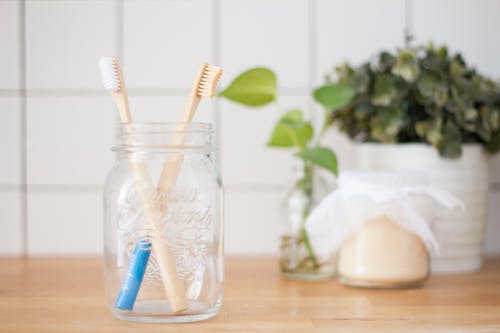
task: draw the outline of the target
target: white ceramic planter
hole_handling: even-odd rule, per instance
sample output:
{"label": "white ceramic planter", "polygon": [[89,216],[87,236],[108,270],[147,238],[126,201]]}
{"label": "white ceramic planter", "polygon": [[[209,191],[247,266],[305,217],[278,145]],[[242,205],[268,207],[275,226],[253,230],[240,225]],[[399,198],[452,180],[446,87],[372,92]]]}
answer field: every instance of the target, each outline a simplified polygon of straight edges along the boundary
{"label": "white ceramic planter", "polygon": [[359,144],[357,151],[358,169],[365,170],[426,172],[432,185],[448,191],[463,201],[466,207],[466,212],[452,212],[435,223],[434,229],[440,248],[440,255],[431,257],[431,271],[438,273],[457,273],[474,271],[480,268],[482,261],[483,233],[485,222],[489,189],[490,162],[489,157],[480,145],[474,144],[464,145],[462,158],[455,160],[441,158],[434,147],[422,144]]}

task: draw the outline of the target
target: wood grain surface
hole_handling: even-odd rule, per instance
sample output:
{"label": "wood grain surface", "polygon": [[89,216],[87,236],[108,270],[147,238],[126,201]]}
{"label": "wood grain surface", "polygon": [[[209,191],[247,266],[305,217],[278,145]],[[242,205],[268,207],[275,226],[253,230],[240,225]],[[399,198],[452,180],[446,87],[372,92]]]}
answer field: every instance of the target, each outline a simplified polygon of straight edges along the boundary
{"label": "wood grain surface", "polygon": [[100,258],[37,258],[26,259],[0,258],[0,332],[366,332],[500,332],[500,258],[489,258],[481,272],[472,274],[449,276],[432,276],[423,288],[410,290],[369,290],[344,287],[334,280],[315,282],[290,281],[280,275],[276,259],[264,258],[227,258],[225,297],[218,316],[203,322],[184,324],[144,324],[124,322],[114,318],[105,306],[103,284],[103,264]]}

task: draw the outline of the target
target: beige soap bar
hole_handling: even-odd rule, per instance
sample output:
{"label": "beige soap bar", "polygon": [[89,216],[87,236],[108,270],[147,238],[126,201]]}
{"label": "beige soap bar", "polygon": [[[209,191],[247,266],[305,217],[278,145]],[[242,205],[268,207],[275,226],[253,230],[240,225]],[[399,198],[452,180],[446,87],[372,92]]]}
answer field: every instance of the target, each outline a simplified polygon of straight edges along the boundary
{"label": "beige soap bar", "polygon": [[429,267],[429,257],[425,246],[419,237],[407,231],[386,217],[380,217],[365,223],[361,229],[342,244],[339,255],[338,270],[341,281],[347,284],[362,286],[383,287],[399,287],[419,284],[427,278]]}

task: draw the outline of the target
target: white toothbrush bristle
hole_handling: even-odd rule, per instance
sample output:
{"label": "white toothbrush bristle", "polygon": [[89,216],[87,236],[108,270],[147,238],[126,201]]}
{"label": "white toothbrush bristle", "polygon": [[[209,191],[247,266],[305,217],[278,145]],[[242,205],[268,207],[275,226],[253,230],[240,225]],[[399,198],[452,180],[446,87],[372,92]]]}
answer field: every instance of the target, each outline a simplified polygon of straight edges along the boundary
{"label": "white toothbrush bristle", "polygon": [[103,84],[105,89],[107,90],[116,92],[120,90],[120,83],[118,71],[119,71],[117,59],[112,57],[100,57],[99,63],[101,74]]}
{"label": "white toothbrush bristle", "polygon": [[219,67],[206,65],[203,71],[203,73],[197,87],[197,95],[201,97],[208,97],[210,98],[214,96],[216,92],[216,88],[219,80],[222,74],[222,69]]}

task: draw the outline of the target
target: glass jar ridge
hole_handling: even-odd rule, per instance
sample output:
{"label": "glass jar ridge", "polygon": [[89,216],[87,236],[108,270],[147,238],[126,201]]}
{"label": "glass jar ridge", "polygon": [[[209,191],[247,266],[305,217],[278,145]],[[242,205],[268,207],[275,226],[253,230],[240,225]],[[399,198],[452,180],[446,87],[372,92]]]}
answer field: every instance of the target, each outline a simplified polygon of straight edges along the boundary
{"label": "glass jar ridge", "polygon": [[116,145],[112,147],[113,151],[133,152],[143,150],[152,150],[158,152],[184,152],[189,151],[212,152],[216,150],[213,144],[213,136],[214,132],[212,124],[206,123],[160,122],[162,123],[122,123],[117,126]]}
{"label": "glass jar ridge", "polygon": [[115,146],[111,149],[116,152],[115,162],[106,180],[104,195],[104,215],[105,279],[106,299],[111,312],[120,319],[145,322],[190,322],[209,318],[217,313],[222,299],[224,276],[223,249],[223,201],[222,184],[213,157],[213,130],[211,124],[199,123],[138,123],[119,125]]}

